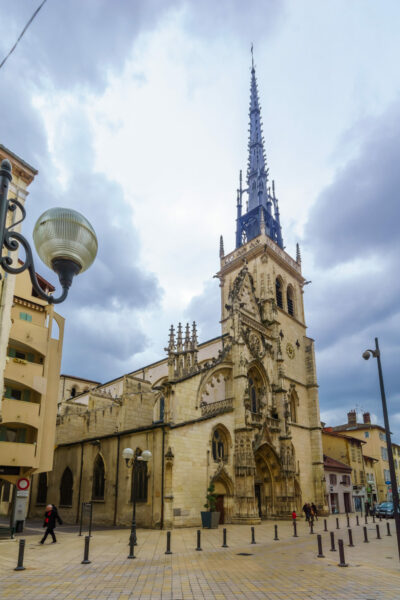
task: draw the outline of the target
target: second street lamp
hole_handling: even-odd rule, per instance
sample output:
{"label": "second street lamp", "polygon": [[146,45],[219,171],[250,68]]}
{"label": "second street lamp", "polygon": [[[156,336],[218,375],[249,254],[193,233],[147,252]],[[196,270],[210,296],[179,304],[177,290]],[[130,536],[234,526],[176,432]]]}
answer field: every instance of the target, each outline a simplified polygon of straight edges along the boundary
{"label": "second street lamp", "polygon": [[[137,545],[136,524],[136,506],[137,490],[135,489],[134,480],[135,469],[140,462],[148,462],[152,457],[152,453],[148,450],[144,450],[140,455],[136,455],[132,449],[128,447],[123,450],[122,455],[125,461],[127,467],[132,469],[132,501],[133,505],[132,512],[132,518],[130,540],[130,545],[132,549],[134,545]],[[133,552],[131,550],[128,558],[134,558]]]}
{"label": "second street lamp", "polygon": [[378,371],[382,404],[386,437],[391,484],[392,488],[393,508],[396,530],[399,557],[400,559],[400,524],[399,501],[397,482],[394,463],[388,415],[386,399],[382,369],[380,357],[380,352],[378,338],[375,338],[375,350],[368,349],[361,355],[366,361],[372,356],[377,359]]}

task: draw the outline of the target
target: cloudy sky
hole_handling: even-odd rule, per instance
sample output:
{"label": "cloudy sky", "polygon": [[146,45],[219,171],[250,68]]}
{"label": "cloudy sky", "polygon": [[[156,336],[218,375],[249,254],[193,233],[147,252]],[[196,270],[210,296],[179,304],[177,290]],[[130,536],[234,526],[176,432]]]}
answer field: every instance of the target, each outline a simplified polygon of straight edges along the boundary
{"label": "cloudy sky", "polygon": [[[375,361],[363,362],[360,354],[379,337],[393,428],[400,442],[399,358],[400,354],[400,250],[398,197],[400,190],[400,72],[398,68],[400,4],[397,0],[248,0],[193,1],[185,0],[48,0],[0,72],[0,141],[39,170],[28,200],[27,236],[39,215],[49,206],[70,206],[85,214],[99,234],[99,255],[93,267],[74,282],[68,301],[58,308],[67,320],[62,372],[105,381],[163,357],[170,323],[197,319],[202,341],[219,334],[219,288],[212,276],[218,269],[219,234],[223,234],[227,253],[234,245],[235,195],[239,169],[246,167],[250,61],[250,45],[253,41],[269,167],[279,195],[284,239],[288,252],[294,254],[296,240],[301,243],[304,275],[312,281],[305,293],[308,332],[316,341],[322,419],[334,425],[345,421],[347,409],[370,410],[377,422],[382,421]],[[0,3],[0,60],[8,52],[40,0]],[[54,282],[46,268],[37,270]]]}

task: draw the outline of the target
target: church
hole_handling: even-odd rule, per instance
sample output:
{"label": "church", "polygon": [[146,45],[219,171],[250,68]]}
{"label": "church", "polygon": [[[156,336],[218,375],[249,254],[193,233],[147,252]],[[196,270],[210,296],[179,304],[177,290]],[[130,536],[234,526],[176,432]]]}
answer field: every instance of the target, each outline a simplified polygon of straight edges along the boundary
{"label": "church", "polygon": [[[226,254],[221,236],[218,277],[221,291],[221,335],[203,343],[198,342],[196,324],[171,326],[164,359],[85,392],[65,399],[60,405],[53,471],[34,475],[30,508],[30,516],[42,516],[44,504],[51,502],[59,506],[64,520],[71,523],[78,522],[81,502],[93,502],[93,522],[111,525],[127,525],[131,521],[133,499],[136,498],[136,519],[139,527],[168,528],[200,525],[208,486],[214,483],[221,523],[257,524],[261,519],[289,518],[293,510],[300,511],[304,502],[314,502],[321,513],[325,511],[324,471],[317,383],[313,340],[307,337],[303,299],[304,284],[299,246],[293,259],[284,249],[278,202],[274,182],[269,180],[264,144],[255,67],[252,61],[250,93],[248,161],[246,182],[240,184],[237,194],[236,247]],[[151,451],[151,460],[139,462],[133,468],[121,457],[124,448],[132,448],[138,457],[145,449]]]}

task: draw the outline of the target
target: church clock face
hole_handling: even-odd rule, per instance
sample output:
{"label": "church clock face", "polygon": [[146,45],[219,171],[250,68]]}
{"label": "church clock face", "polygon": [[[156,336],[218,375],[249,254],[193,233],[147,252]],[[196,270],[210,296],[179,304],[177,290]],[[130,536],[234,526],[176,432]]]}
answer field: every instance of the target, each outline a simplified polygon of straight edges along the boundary
{"label": "church clock face", "polygon": [[289,358],[292,359],[295,357],[295,351],[293,346],[291,343],[287,343],[286,348],[286,352]]}

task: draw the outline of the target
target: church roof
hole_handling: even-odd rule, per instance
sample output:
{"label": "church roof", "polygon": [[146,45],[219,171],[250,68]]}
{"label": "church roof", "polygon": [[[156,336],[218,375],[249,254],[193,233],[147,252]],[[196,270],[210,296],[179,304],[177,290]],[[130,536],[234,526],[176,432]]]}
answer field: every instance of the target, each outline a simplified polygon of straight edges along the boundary
{"label": "church roof", "polygon": [[348,465],[339,461],[328,456],[324,455],[324,469],[327,470],[336,470],[342,472],[351,472],[352,468]]}

